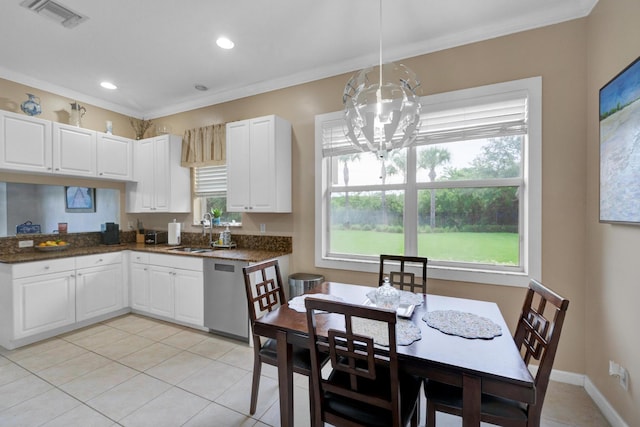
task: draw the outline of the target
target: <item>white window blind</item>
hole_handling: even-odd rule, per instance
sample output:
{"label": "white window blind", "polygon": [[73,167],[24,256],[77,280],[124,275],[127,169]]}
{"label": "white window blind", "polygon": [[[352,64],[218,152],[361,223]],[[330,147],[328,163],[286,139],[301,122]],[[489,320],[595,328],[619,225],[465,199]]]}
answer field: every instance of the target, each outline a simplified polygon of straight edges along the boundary
{"label": "white window blind", "polygon": [[524,90],[500,94],[433,104],[422,104],[422,124],[415,145],[423,145],[437,143],[501,137],[515,135],[523,135],[527,133],[528,122],[527,107],[527,94]]}
{"label": "white window blind", "polygon": [[195,197],[204,197],[225,196],[227,189],[227,176],[226,165],[220,166],[207,166],[194,168],[194,177]]}
{"label": "white window blind", "polygon": [[321,126],[322,144],[322,151],[323,157],[336,156],[357,153],[359,151],[351,142],[347,135],[347,130],[346,121],[342,115],[340,118],[323,122]]}
{"label": "white window blind", "polygon": [[[428,103],[424,100],[433,98],[422,98],[421,125],[414,145],[423,145],[447,142],[492,138],[514,135],[523,135],[527,133],[528,124],[527,103],[527,91],[515,91],[495,95],[444,102],[440,101]],[[346,135],[346,123],[343,116],[337,119],[324,121],[321,128],[323,157],[351,154],[359,152]]]}

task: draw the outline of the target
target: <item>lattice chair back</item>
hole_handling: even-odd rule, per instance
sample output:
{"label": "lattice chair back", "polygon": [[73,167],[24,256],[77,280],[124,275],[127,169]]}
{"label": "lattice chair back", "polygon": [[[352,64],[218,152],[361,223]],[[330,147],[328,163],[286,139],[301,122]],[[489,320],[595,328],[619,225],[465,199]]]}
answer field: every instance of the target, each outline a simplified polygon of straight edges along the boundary
{"label": "lattice chair back", "polygon": [[[389,278],[390,284],[398,289],[412,292],[423,293],[427,293],[427,269],[428,259],[423,257],[418,257],[380,254],[379,279],[379,287],[383,284],[385,277]],[[418,276],[410,270],[419,272]]]}
{"label": "lattice chair back", "polygon": [[549,380],[569,302],[569,300],[562,297],[536,280],[531,280],[525,299],[514,337],[514,341],[520,350],[524,361],[528,365],[533,360],[538,361],[538,369],[535,377],[536,393],[536,405],[530,405],[529,412],[536,410],[541,410]]}

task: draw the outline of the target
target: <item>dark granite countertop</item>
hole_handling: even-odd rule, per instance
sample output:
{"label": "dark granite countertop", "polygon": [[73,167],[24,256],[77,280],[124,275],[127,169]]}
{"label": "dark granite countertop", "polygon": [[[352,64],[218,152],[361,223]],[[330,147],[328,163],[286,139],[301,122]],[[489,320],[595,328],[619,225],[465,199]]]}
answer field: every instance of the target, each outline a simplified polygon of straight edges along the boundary
{"label": "dark granite countertop", "polygon": [[254,249],[221,249],[210,252],[196,253],[172,251],[177,246],[159,245],[148,245],[133,243],[124,243],[126,244],[108,245],[101,245],[77,247],[69,246],[68,249],[48,252],[43,252],[36,249],[14,253],[0,254],[0,262],[9,264],[87,255],[131,250],[154,253],[167,254],[177,256],[199,257],[205,259],[220,259],[251,262],[259,262],[288,254],[291,252]]}

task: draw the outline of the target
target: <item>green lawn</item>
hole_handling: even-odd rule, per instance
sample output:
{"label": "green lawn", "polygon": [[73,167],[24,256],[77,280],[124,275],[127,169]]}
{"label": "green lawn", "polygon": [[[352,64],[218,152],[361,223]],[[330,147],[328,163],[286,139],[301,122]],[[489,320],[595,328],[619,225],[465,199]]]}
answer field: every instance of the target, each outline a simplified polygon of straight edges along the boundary
{"label": "green lawn", "polygon": [[[424,256],[436,260],[451,260],[467,262],[509,265],[518,265],[519,247],[518,233],[482,233],[452,232],[450,233],[423,233],[418,235],[418,246],[419,256]],[[377,256],[382,253],[395,254],[403,254],[404,236],[399,233],[391,233],[371,231],[341,230],[332,230],[331,239],[331,252],[338,253],[346,253]]]}

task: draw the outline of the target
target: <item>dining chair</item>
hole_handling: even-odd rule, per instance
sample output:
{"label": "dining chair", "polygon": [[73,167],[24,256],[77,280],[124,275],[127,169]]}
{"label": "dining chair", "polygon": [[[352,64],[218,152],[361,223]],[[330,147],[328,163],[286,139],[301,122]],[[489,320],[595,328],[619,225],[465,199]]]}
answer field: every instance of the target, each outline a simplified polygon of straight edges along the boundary
{"label": "dining chair", "polygon": [[[254,357],[254,362],[250,409],[250,414],[254,414],[256,410],[262,362],[277,367],[277,347],[275,339],[266,339],[254,333],[254,322],[263,315],[276,309],[286,302],[279,264],[276,259],[243,267],[243,272],[253,339]],[[308,349],[293,346],[292,353],[294,372],[308,376],[311,382],[310,353]],[[313,400],[310,396],[311,411],[313,414]]]}
{"label": "dining chair", "polygon": [[[526,404],[485,394],[481,395],[481,421],[508,427],[539,427],[542,408],[563,324],[569,301],[535,280],[531,279],[513,339],[522,356],[527,367],[532,359],[539,361],[534,380],[536,397],[535,404]],[[462,389],[429,380],[424,383],[427,400],[427,427],[435,426],[436,411],[457,415],[461,415],[462,407]]]}
{"label": "dining chair", "polygon": [[[337,427],[372,426],[386,427],[406,426],[410,420],[412,427],[418,426],[418,402],[421,384],[418,378],[399,371],[396,347],[396,315],[393,311],[310,297],[305,300],[311,352],[314,406],[316,410],[313,425],[320,426],[325,422]],[[358,328],[368,329],[372,325],[387,338],[388,347],[375,344],[369,333]],[[321,360],[328,353],[332,371],[323,379]],[[361,321],[370,322],[363,328]]]}
{"label": "dining chair", "polygon": [[[391,285],[403,290],[407,290],[413,292],[426,293],[427,289],[427,268],[428,258],[421,257],[382,254],[381,253],[379,267],[379,286],[382,286],[385,277],[388,277]],[[420,266],[422,274],[417,283],[415,274],[407,271],[407,264],[416,264]]]}

